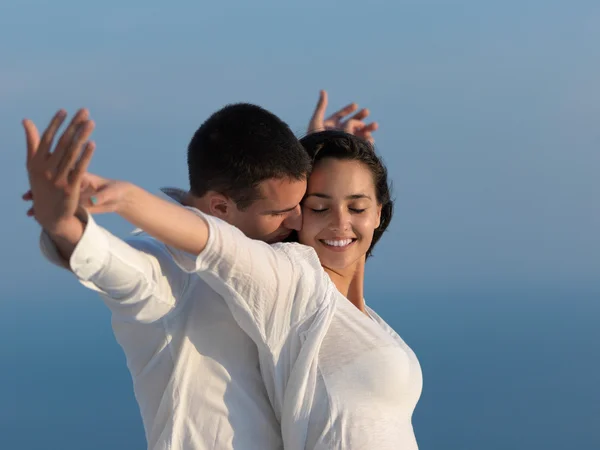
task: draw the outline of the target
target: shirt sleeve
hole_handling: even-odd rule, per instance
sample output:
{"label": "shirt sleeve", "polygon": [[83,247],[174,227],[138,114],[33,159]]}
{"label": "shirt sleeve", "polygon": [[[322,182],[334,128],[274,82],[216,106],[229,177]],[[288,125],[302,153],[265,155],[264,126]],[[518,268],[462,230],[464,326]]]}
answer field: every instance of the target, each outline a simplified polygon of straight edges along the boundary
{"label": "shirt sleeve", "polygon": [[125,242],[98,225],[91,216],[87,214],[84,232],[69,261],[64,260],[48,234],[42,231],[40,246],[45,257],[54,264],[72,271],[84,286],[99,293],[105,303],[120,320],[148,323],[157,321],[173,310],[186,289],[190,276],[179,268],[166,248],[163,244],[146,235],[133,236]]}
{"label": "shirt sleeve", "polygon": [[291,243],[271,245],[247,237],[240,230],[217,218],[205,214],[193,208],[188,208],[205,219],[210,230],[206,248],[197,256],[168,247],[178,265],[186,272],[195,272],[208,284],[224,298],[238,323],[252,338],[263,342],[273,349],[280,348],[292,328],[314,315],[326,299],[326,294],[331,288],[331,281],[322,268],[316,254],[312,248],[298,244]]}

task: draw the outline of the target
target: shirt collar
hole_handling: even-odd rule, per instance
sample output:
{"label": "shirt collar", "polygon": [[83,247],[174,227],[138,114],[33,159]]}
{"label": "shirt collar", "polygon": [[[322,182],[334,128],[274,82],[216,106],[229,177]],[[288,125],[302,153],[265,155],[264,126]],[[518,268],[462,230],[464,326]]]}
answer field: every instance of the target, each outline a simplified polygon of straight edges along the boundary
{"label": "shirt collar", "polygon": [[163,187],[159,190],[172,200],[180,204],[183,204],[184,200],[188,193],[184,190],[179,188],[173,187]]}

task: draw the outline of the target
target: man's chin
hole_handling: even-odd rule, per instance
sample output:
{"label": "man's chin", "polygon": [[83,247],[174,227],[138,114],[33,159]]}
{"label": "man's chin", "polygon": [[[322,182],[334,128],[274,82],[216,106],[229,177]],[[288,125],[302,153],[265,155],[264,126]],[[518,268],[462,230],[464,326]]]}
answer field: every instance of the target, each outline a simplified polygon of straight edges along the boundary
{"label": "man's chin", "polygon": [[289,238],[295,233],[288,232],[286,233],[282,233],[267,240],[268,244],[274,244],[282,242],[292,242],[294,241]]}
{"label": "man's chin", "polygon": [[294,230],[287,234],[287,236],[281,241],[284,242],[299,242],[298,237],[298,232]]}

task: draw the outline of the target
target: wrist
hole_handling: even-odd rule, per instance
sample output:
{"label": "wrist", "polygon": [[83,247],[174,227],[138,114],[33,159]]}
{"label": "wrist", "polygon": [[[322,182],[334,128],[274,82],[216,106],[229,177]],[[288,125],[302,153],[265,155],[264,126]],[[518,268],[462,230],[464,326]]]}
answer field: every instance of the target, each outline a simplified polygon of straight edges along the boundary
{"label": "wrist", "polygon": [[85,227],[84,221],[80,218],[76,216],[72,216],[67,219],[64,219],[58,222],[51,228],[45,228],[45,230],[54,241],[66,241],[75,243],[79,241],[83,234]]}
{"label": "wrist", "polygon": [[139,188],[132,183],[126,182],[118,182],[121,183],[121,192],[115,206],[114,212],[122,216],[127,214],[127,213],[136,202],[138,195]]}

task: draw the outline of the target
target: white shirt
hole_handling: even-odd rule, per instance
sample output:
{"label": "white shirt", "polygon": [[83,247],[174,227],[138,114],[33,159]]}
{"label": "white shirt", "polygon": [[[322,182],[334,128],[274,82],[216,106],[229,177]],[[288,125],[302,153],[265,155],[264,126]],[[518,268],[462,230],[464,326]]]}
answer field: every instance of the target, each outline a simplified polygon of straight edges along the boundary
{"label": "white shirt", "polygon": [[[187,450],[220,449],[269,450],[282,448],[281,430],[268,398],[259,368],[257,346],[237,324],[223,299],[198,276],[185,273],[177,266],[163,244],[146,235],[131,237],[124,242],[96,224],[89,216],[84,233],[69,262],[70,269],[85,286],[98,292],[111,311],[114,334],[123,349],[132,378],[135,395],[139,405],[149,450]],[[42,232],[41,243],[42,251],[53,263],[65,267],[65,262],[48,236]]]}
{"label": "white shirt", "polygon": [[286,450],[315,449],[417,449],[411,418],[422,389],[422,376],[417,357],[395,332],[369,308],[367,317],[339,293],[321,266],[313,248],[293,243],[270,245],[249,239],[237,229],[220,220],[189,208],[206,219],[209,225],[209,238],[205,249],[198,257],[169,248],[178,264],[187,272],[195,272],[222,296],[240,325],[256,343],[266,388],[282,427],[283,442]]}

